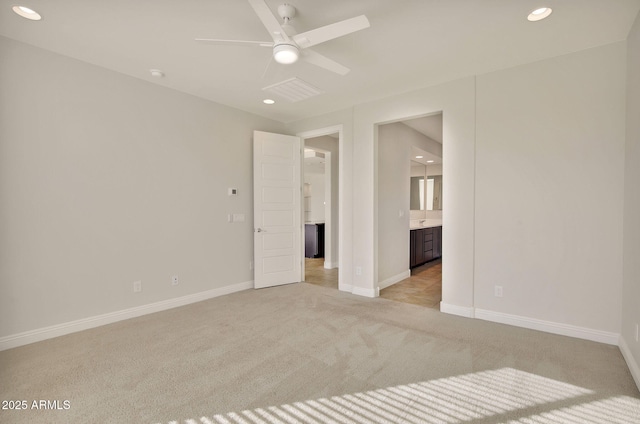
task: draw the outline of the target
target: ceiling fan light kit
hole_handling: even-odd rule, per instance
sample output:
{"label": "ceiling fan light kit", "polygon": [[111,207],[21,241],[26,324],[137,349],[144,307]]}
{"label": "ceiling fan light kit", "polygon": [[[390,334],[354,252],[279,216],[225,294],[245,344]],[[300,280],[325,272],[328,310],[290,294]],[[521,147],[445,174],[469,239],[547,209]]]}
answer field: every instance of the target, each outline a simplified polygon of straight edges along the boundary
{"label": "ceiling fan light kit", "polygon": [[275,61],[281,64],[290,64],[294,63],[298,60],[299,56],[299,49],[295,46],[291,44],[279,44],[274,46],[273,51],[273,56]]}
{"label": "ceiling fan light kit", "polygon": [[272,41],[255,41],[196,38],[196,41],[224,45],[270,47],[273,51],[273,59],[278,63],[286,65],[296,63],[298,59],[341,75],[345,75],[349,72],[348,68],[308,48],[364,29],[370,26],[368,19],[363,15],[341,21],[298,34],[290,24],[291,19],[297,14],[294,6],[285,3],[278,7],[278,14],[282,22],[275,16],[264,0],[247,0],[271,36]]}

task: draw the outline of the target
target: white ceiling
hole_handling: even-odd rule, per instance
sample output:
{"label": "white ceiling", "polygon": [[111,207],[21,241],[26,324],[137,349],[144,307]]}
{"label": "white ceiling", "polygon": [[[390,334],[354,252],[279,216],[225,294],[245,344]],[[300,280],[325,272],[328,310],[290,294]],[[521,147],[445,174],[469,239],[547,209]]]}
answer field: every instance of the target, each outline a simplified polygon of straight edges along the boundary
{"label": "white ceiling", "polygon": [[[0,0],[0,35],[30,44],[157,84],[280,121],[287,122],[353,106],[357,104],[467,76],[480,74],[625,39],[640,7],[640,0],[324,0],[286,0],[299,10],[292,24],[301,32],[362,14],[368,17],[372,27],[316,46],[314,50],[350,68],[349,75],[340,76],[304,62],[288,65],[272,65],[263,79],[263,72],[270,59],[270,49],[197,44],[195,37],[253,40],[269,40],[269,35],[247,1],[243,0],[100,0],[24,0],[24,5],[37,10],[44,18],[39,22],[28,21],[14,14],[10,8],[23,0]],[[280,99],[272,106],[261,104],[265,94],[261,88],[296,76],[324,91],[321,95],[296,103]],[[548,19],[535,23],[526,21],[527,13],[543,4],[555,10]],[[148,71],[153,68],[161,69],[167,75],[161,79],[152,78]],[[285,0],[267,0],[273,12]]]}
{"label": "white ceiling", "polygon": [[[443,162],[442,158],[438,156],[423,150],[414,146],[411,146],[411,161],[417,164],[430,165],[439,165]],[[422,156],[422,158],[418,158],[417,156]]]}
{"label": "white ceiling", "polygon": [[442,144],[442,139],[443,125],[442,114],[438,113],[433,115],[412,119],[402,121],[402,123],[425,135],[438,143]]}

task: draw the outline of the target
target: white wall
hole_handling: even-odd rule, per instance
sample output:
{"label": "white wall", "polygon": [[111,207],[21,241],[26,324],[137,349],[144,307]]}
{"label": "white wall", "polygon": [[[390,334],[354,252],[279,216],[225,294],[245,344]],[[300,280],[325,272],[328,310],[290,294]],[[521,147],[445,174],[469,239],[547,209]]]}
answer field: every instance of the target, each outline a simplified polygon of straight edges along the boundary
{"label": "white wall", "polygon": [[[409,218],[410,178],[411,138],[417,136],[416,131],[401,123],[392,123],[378,126],[378,202],[377,206],[378,222],[378,237],[379,243],[377,264],[378,264],[378,283],[390,280],[396,282],[409,272]],[[389,284],[382,284],[383,288]]]}
{"label": "white wall", "polygon": [[308,173],[305,169],[304,180],[304,184],[309,184],[310,194],[308,214],[305,215],[305,220],[309,222],[325,222],[325,177],[324,173]]}
{"label": "white wall", "polygon": [[640,14],[636,19],[627,41],[627,93],[625,167],[624,214],[624,224],[623,228],[624,240],[622,305],[621,347],[633,373],[636,383],[640,389],[640,343],[636,339],[636,328],[640,323],[640,256],[640,165],[640,107]]}
{"label": "white wall", "polygon": [[[0,235],[0,337],[253,280],[249,265],[253,255],[252,212],[252,130],[283,132],[281,124],[0,37]],[[227,224],[227,213],[245,213],[246,223]],[[132,282],[142,280],[143,293],[132,293]],[[238,197],[227,197],[227,187],[238,188]],[[169,278],[177,273],[180,285],[172,287]]]}
{"label": "white wall", "polygon": [[438,176],[442,175],[443,171],[442,165],[441,164],[437,164],[433,165],[427,165],[426,171],[426,175],[429,176]]}
{"label": "white wall", "polygon": [[[497,313],[536,319],[610,333],[613,338],[620,328],[622,248],[622,206],[624,153],[625,43],[617,43],[477,77],[475,245],[475,273],[474,302],[477,316],[480,309],[493,312],[487,319],[498,319]],[[495,285],[503,287],[504,298],[494,297]]]}

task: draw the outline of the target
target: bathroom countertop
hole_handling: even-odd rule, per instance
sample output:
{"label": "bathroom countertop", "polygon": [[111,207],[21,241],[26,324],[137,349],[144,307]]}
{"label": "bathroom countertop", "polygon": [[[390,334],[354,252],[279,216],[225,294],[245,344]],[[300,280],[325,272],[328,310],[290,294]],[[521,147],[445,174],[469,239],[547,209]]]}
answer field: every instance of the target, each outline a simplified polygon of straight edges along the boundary
{"label": "bathroom countertop", "polygon": [[410,230],[416,229],[427,228],[442,226],[442,219],[425,219],[421,220],[411,220],[410,223]]}

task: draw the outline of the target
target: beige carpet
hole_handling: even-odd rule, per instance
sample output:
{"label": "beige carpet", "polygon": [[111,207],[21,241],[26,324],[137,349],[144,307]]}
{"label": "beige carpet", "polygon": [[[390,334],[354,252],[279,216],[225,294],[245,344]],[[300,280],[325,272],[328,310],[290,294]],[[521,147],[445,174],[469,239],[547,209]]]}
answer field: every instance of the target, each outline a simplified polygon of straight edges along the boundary
{"label": "beige carpet", "polygon": [[[335,290],[303,283],[270,289],[250,290],[2,352],[0,352],[0,400],[27,401],[27,410],[0,410],[0,423],[292,423],[296,422],[377,423],[556,423],[640,423],[640,395],[617,347],[443,314],[428,308],[380,299],[367,299],[342,293]],[[32,408],[41,404],[52,409]]]}

